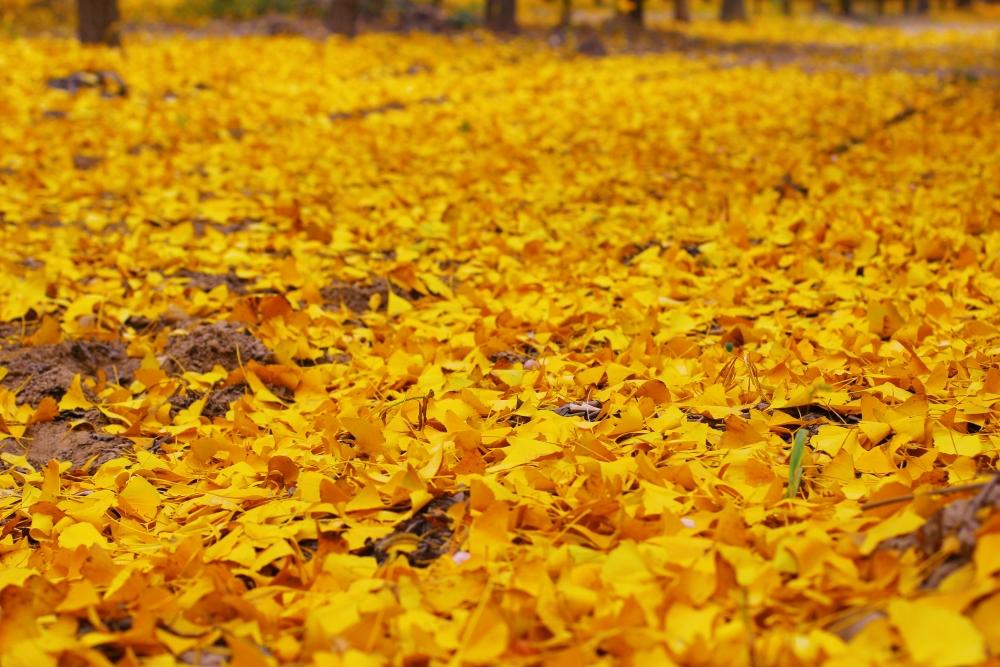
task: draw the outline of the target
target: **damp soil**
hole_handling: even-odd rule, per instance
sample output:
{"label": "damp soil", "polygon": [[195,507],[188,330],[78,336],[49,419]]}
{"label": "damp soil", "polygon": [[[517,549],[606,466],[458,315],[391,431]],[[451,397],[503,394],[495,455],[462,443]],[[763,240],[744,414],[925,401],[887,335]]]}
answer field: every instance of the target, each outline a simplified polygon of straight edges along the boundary
{"label": "damp soil", "polygon": [[50,397],[58,400],[65,394],[76,374],[86,377],[99,377],[102,373],[107,381],[128,384],[140,364],[140,360],[128,357],[124,343],[117,341],[71,340],[52,345],[30,346],[14,346],[0,350],[0,366],[7,368],[7,374],[0,382],[2,386],[16,393],[18,403],[38,404],[43,398]]}
{"label": "damp soil", "polygon": [[518,364],[525,364],[537,358],[538,354],[536,349],[531,346],[525,345],[519,350],[506,350],[494,353],[488,356],[490,361],[502,367],[509,367]]}
{"label": "damp soil", "polygon": [[164,353],[166,357],[162,367],[169,373],[178,373],[188,371],[206,373],[219,364],[229,372],[252,360],[265,365],[274,361],[271,351],[257,338],[237,324],[229,322],[219,322],[199,325],[186,334],[172,337],[167,344]]}
{"label": "damp soil", "polygon": [[97,410],[86,410],[62,411],[54,420],[30,425],[21,439],[7,438],[0,441],[0,452],[25,455],[31,465],[37,469],[45,466],[49,460],[70,461],[75,469],[92,470],[110,459],[130,455],[134,449],[134,442],[124,437],[105,432],[102,428],[109,423],[106,417]]}

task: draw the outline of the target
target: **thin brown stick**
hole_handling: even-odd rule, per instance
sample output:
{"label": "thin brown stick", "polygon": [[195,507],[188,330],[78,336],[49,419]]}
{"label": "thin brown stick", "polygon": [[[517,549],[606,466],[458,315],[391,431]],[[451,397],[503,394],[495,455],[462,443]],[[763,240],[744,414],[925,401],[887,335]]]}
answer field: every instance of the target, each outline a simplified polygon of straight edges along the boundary
{"label": "thin brown stick", "polygon": [[861,505],[862,512],[877,508],[894,504],[913,500],[919,495],[929,495],[934,496],[943,495],[947,495],[969,491],[978,490],[985,486],[989,482],[981,482],[930,490],[927,492],[919,494],[908,494],[875,501]]}
{"label": "thin brown stick", "polygon": [[418,430],[422,430],[426,422],[427,418],[428,401],[435,396],[434,391],[430,390],[426,395],[416,396],[403,399],[394,402],[382,408],[379,413],[381,419],[385,424],[387,414],[390,409],[411,401],[419,401],[420,403],[418,410]]}

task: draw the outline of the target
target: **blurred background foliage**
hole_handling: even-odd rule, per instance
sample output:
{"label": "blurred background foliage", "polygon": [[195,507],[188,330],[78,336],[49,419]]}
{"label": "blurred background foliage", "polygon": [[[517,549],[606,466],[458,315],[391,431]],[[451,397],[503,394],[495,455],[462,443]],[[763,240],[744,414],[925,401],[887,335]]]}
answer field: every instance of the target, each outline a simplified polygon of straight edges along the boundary
{"label": "blurred background foliage", "polygon": [[[161,25],[196,25],[219,20],[246,20],[278,16],[299,21],[321,21],[330,0],[118,0],[125,26],[142,27]],[[366,26],[422,28],[431,25],[453,29],[477,28],[483,24],[484,0],[358,0]],[[779,17],[788,10],[793,16],[835,16],[841,14],[839,3],[851,2],[857,8],[850,18],[852,22],[873,23],[910,13],[911,3],[922,0],[789,0],[745,0],[749,17],[755,20]],[[76,20],[76,0],[0,0],[0,33],[10,36],[30,35],[38,32],[71,33]],[[1000,21],[1000,2],[987,0],[966,6],[969,0],[924,0],[928,15],[951,22]],[[517,0],[517,23],[522,27],[551,28],[560,24],[560,13],[567,5],[565,0]],[[571,0],[573,24],[598,26],[630,6],[630,0]],[[646,10],[647,24],[671,24],[673,0],[642,0]],[[716,22],[719,0],[689,0],[691,16],[696,24],[702,20]],[[838,26],[824,21],[819,29],[839,31]]]}

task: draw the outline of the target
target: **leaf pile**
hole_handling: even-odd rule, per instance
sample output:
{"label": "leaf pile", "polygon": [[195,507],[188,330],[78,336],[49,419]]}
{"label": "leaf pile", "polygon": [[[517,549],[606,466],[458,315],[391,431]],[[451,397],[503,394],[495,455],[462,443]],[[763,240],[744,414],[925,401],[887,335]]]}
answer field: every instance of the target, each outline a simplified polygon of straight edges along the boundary
{"label": "leaf pile", "polygon": [[[1000,515],[995,504],[939,490],[984,482],[996,468],[1000,398],[1000,88],[987,71],[997,55],[979,37],[917,38],[860,29],[852,33],[864,70],[828,58],[829,67],[667,53],[590,58],[529,41],[382,35],[322,43],[293,38],[134,38],[124,54],[87,50],[50,38],[0,41],[0,273],[0,661],[3,665],[552,664],[972,664],[1000,654]],[[928,586],[928,574],[948,558],[954,566]],[[954,74],[971,61],[986,71],[974,77]],[[758,41],[781,38],[768,23]]]}

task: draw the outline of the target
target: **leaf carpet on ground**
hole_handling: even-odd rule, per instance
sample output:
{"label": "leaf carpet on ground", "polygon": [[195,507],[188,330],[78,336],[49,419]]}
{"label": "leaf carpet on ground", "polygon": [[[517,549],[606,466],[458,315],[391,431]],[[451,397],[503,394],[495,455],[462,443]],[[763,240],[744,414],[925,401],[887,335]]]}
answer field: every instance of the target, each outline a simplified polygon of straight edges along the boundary
{"label": "leaf carpet on ground", "polygon": [[[0,663],[33,665],[732,664],[968,664],[1000,656],[1000,516],[991,502],[954,526],[943,489],[990,480],[999,452],[1000,136],[993,33],[931,33],[757,22],[748,26],[692,26],[686,34],[713,47],[687,54],[602,41],[603,58],[527,39],[496,41],[482,35],[364,35],[350,42],[287,36],[134,36],[123,52],[86,49],[54,37],[0,40],[0,221],[0,334]],[[723,42],[783,45],[769,64]],[[879,548],[938,526],[916,548]],[[929,583],[928,574],[956,553],[958,566]],[[85,169],[74,168],[74,156],[102,157]],[[809,433],[792,462],[794,434]],[[981,76],[952,75],[975,64]]]}

